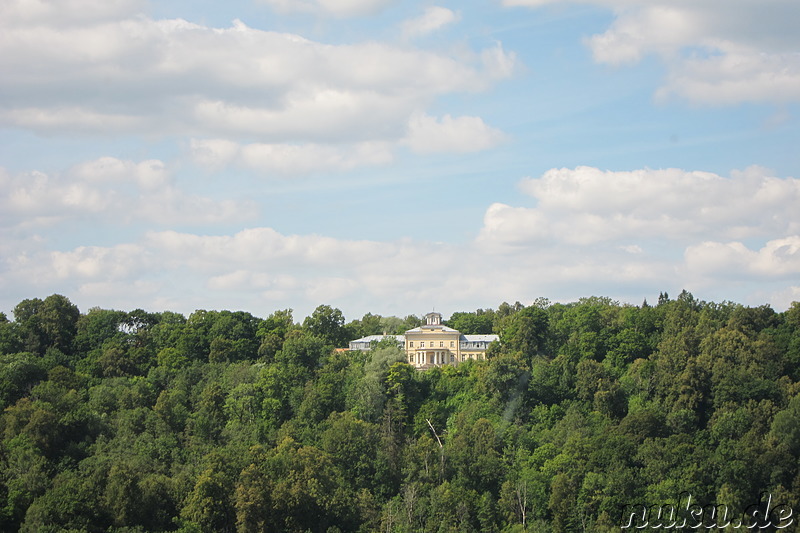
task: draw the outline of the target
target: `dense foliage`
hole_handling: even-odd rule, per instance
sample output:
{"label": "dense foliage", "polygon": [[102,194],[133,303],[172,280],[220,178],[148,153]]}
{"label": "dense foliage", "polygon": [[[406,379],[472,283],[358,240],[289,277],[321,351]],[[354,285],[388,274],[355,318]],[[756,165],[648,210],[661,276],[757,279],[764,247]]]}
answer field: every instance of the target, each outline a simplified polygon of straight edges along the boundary
{"label": "dense foliage", "polygon": [[621,507],[633,502],[671,502],[684,490],[701,502],[723,502],[738,510],[758,500],[762,491],[800,510],[800,303],[779,314],[770,308],[698,301],[685,291],[674,301],[662,293],[657,305],[626,306],[603,298],[588,298],[569,304],[500,305],[498,309],[453,314],[449,323],[467,333],[499,333],[501,342],[490,347],[490,360],[421,372],[411,369],[394,343],[382,343],[369,353],[334,351],[350,337],[399,332],[419,324],[419,319],[369,315],[346,324],[341,311],[322,305],[300,325],[287,309],[262,319],[245,312],[197,311],[189,315],[91,309],[84,315],[63,295],[22,301],[13,311],[13,320],[0,313],[0,473],[0,529],[6,531],[181,531],[186,532],[325,531],[618,531]]}

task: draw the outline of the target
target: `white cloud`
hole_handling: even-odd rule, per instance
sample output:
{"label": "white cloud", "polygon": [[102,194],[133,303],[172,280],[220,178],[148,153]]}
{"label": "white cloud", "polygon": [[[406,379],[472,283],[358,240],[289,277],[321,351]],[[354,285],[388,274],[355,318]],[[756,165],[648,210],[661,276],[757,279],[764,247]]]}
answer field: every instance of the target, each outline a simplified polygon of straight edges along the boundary
{"label": "white cloud", "polygon": [[[437,96],[456,92],[481,90],[512,73],[517,62],[513,54],[504,52],[500,45],[472,54],[452,54],[370,42],[345,45],[330,45],[291,34],[254,29],[237,20],[229,28],[215,28],[179,20],[153,20],[142,15],[123,18],[103,17],[62,25],[49,15],[38,18],[31,14],[12,23],[0,17],[0,90],[4,94],[0,108],[0,125],[49,132],[69,131],[110,135],[121,133],[184,134],[202,137],[244,137],[268,143],[383,140],[400,138],[409,117]],[[62,2],[73,7],[75,0]]]}
{"label": "white cloud", "polygon": [[240,145],[236,142],[224,139],[192,139],[190,142],[190,154],[195,163],[210,170],[218,170],[229,165],[238,159],[241,149]]}
{"label": "white cloud", "polygon": [[345,147],[312,144],[302,145],[272,144],[250,144],[241,149],[241,162],[246,166],[259,170],[287,175],[304,174],[322,171],[343,171],[366,165],[379,165],[391,162],[393,157],[387,143],[374,143],[367,142]]}
{"label": "white cloud", "polygon": [[132,183],[145,190],[151,190],[167,186],[171,180],[170,173],[163,161],[157,160],[148,160],[137,163],[129,160],[122,160],[112,157],[102,157],[95,160],[84,162],[74,166],[68,173],[70,177],[93,184]]}
{"label": "white cloud", "polygon": [[88,21],[100,21],[135,15],[147,7],[146,0],[72,0],[68,1],[48,0],[4,0],[0,5],[0,19],[8,24],[45,23],[73,24],[77,22],[84,23]]}
{"label": "white cloud", "polygon": [[331,15],[338,17],[342,17],[363,16],[377,13],[391,4],[394,0],[259,0],[263,3],[270,5],[279,12],[300,12]]}
{"label": "white cloud", "polygon": [[[654,249],[654,237],[642,238],[639,243],[610,246],[605,242],[563,241],[555,234],[562,226],[555,212],[531,212],[495,203],[487,212],[485,230],[477,240],[458,245],[409,240],[389,241],[346,240],[317,235],[286,235],[267,227],[255,227],[227,235],[208,235],[171,231],[150,232],[138,241],[110,246],[83,246],[61,251],[49,251],[47,243],[32,243],[0,263],[0,283],[6,293],[52,290],[76,297],[79,304],[160,309],[171,308],[185,313],[197,308],[247,309],[264,316],[275,309],[293,307],[301,317],[322,302],[334,305],[353,315],[376,309],[376,301],[389,313],[418,312],[432,307],[454,310],[476,306],[475,301],[494,306],[504,300],[529,302],[538,296],[555,296],[566,299],[588,295],[603,287],[603,294],[636,303],[660,290],[720,290],[727,299],[761,297],[765,286],[774,291],[773,305],[785,307],[792,293],[792,283],[800,274],[800,235],[772,238],[755,249],[737,241],[694,241],[690,234],[676,243],[677,255]],[[730,287],[750,286],[749,293],[731,292]],[[512,242],[508,234],[517,232],[522,237]],[[507,255],[513,243],[513,256]]]}
{"label": "white cloud", "polygon": [[[773,285],[800,278],[800,214],[795,207],[800,204],[800,179],[772,177],[764,168],[754,167],[724,177],[711,173],[675,169],[614,172],[587,167],[572,169],[552,169],[536,179],[523,179],[519,188],[533,198],[535,207],[517,207],[496,203],[488,208],[475,243],[482,254],[504,259],[533,279],[544,279],[553,287],[594,290],[599,285],[614,285],[625,291],[625,287],[696,288],[719,291],[730,300],[730,287],[751,287],[752,295],[757,295],[766,282]],[[522,286],[534,285],[526,275],[504,265],[498,278],[517,281]]]}
{"label": "white cloud", "polygon": [[34,131],[43,132],[95,133],[104,131],[128,131],[145,130],[149,127],[146,118],[108,112],[102,112],[85,107],[72,105],[66,106],[55,104],[51,107],[34,107],[0,108],[0,123]]}
{"label": "white cloud", "polygon": [[383,165],[391,162],[393,158],[391,146],[384,142],[365,142],[341,145],[309,143],[302,144],[268,143],[254,143],[241,146],[231,141],[216,139],[202,140],[194,138],[191,142],[191,154],[194,161],[201,166],[214,170],[233,164],[272,175],[291,176],[310,174],[320,172],[340,172],[363,166]]}
{"label": "white cloud", "polygon": [[794,102],[800,100],[800,59],[797,54],[800,38],[794,23],[800,15],[800,8],[794,0],[776,0],[764,3],[745,0],[646,0],[505,0],[505,5],[537,7],[558,3],[592,4],[613,10],[617,18],[604,33],[592,36],[587,41],[597,62],[615,65],[635,63],[648,54],[655,54],[662,58],[668,67],[667,82],[656,94],[661,99],[674,95],[705,104],[725,105],[747,101]]}
{"label": "white cloud", "polygon": [[528,246],[533,243],[546,241],[553,237],[551,223],[543,212],[528,208],[514,207],[499,203],[494,203],[487,210],[484,216],[483,227],[478,237],[479,242],[489,247],[500,246]]}
{"label": "white cloud", "polygon": [[342,257],[350,256],[369,257],[375,248],[380,248],[380,244],[367,241],[348,241],[342,242],[332,238],[312,235],[301,236],[297,235],[284,236],[273,229],[261,227],[243,230],[231,236],[206,236],[170,231],[149,233],[146,238],[147,246],[159,250],[159,253],[171,261],[182,262],[189,259],[200,268],[212,270],[222,267],[228,268],[232,261],[250,270],[276,264],[291,266],[305,263],[331,266],[340,262]]}
{"label": "white cloud", "polygon": [[423,36],[439,29],[447,25],[457,22],[460,18],[459,14],[449,9],[439,6],[431,6],[426,8],[423,14],[418,17],[404,21],[401,26],[403,35],[407,38],[413,38]]}
{"label": "white cloud", "polygon": [[359,288],[359,284],[356,280],[340,277],[324,277],[311,280],[306,290],[306,295],[309,300],[322,302],[329,301],[335,301],[354,292]]}
{"label": "white cloud", "polygon": [[800,232],[800,219],[796,207],[800,202],[800,179],[771,177],[766,169],[755,167],[723,177],[712,173],[674,169],[655,170],[645,169],[626,172],[603,171],[590,167],[578,167],[574,169],[552,169],[539,178],[522,180],[521,189],[536,200],[536,208],[489,208],[481,236],[487,240],[514,245],[547,237],[573,243],[594,243],[659,238],[679,241],[704,235],[730,239],[761,238],[772,235],[790,235]]}
{"label": "white cloud", "polygon": [[[185,222],[197,213],[217,212],[233,218],[237,209],[222,202],[207,205],[189,196],[170,197],[171,175],[159,160],[138,162],[104,157],[75,166],[66,173],[72,182],[61,185],[61,177],[33,174],[22,177],[0,171],[0,187],[13,193],[20,184],[29,195],[4,195],[5,228],[0,228],[0,293],[24,297],[47,290],[67,294],[80,304],[125,307],[175,308],[188,313],[195,307],[248,309],[265,315],[275,309],[291,307],[304,314],[323,302],[349,310],[372,311],[377,300],[391,313],[431,308],[454,309],[509,300],[529,301],[540,295],[577,298],[604,288],[604,294],[635,303],[659,290],[716,290],[728,299],[769,298],[777,306],[784,305],[793,283],[800,275],[800,196],[798,179],[773,177],[764,169],[753,167],[727,176],[674,169],[613,172],[586,167],[550,170],[537,179],[524,179],[519,187],[536,204],[531,207],[494,203],[487,208],[482,229],[474,241],[456,245],[409,239],[394,241],[350,240],[312,234],[288,235],[269,227],[255,227],[229,234],[207,235],[184,231],[153,231],[112,246],[77,246],[62,248],[30,231],[9,229],[9,224],[44,214],[47,206],[64,216],[72,207],[62,205],[69,199],[83,211],[94,205],[100,216],[118,215],[157,218],[162,210]],[[142,205],[133,199],[150,195],[147,183],[163,184],[151,194],[152,211],[141,213]],[[751,287],[748,292],[730,292],[729,287]],[[77,184],[81,193],[67,194]]]}
{"label": "white cloud", "polygon": [[788,309],[793,302],[800,302],[800,286],[794,285],[779,290],[767,293],[755,294],[753,298],[755,302],[771,302],[772,306],[778,309]]}
{"label": "white cloud", "polygon": [[364,166],[386,165],[394,160],[394,148],[398,145],[406,145],[414,152],[423,154],[444,152],[461,153],[480,151],[494,147],[506,138],[504,133],[485,124],[481,118],[472,116],[453,117],[446,115],[440,119],[419,113],[409,118],[406,136],[395,143],[384,141],[367,141],[351,143],[253,143],[241,145],[227,139],[193,139],[190,143],[190,156],[195,163],[210,170],[218,170],[230,165],[251,169],[271,175],[291,176],[311,174],[321,172],[341,172]]}
{"label": "white cloud", "polygon": [[185,193],[175,185],[170,172],[162,161],[154,160],[136,162],[109,157],[103,157],[79,164],[63,173],[47,174],[37,171],[12,175],[5,171],[0,172],[0,208],[5,214],[2,224],[6,227],[40,225],[49,225],[71,219],[95,218],[108,222],[125,223],[133,221],[169,224],[198,224],[249,220],[257,213],[252,203],[229,200],[217,200]]}
{"label": "white cloud", "polygon": [[[140,307],[143,297],[158,299],[158,294],[165,288],[159,283],[150,281],[136,280],[129,285],[121,285],[117,279],[112,281],[89,282],[78,285],[77,293],[84,299],[90,301],[111,300],[115,302],[114,308],[132,310]],[[166,309],[170,306],[158,306],[162,309]]]}
{"label": "white cloud", "polygon": [[123,244],[112,247],[82,246],[68,252],[51,252],[52,270],[57,279],[98,279],[115,280],[124,279],[140,271],[146,261],[146,252],[141,246],[130,244]]}
{"label": "white cloud", "polygon": [[708,276],[716,276],[731,277],[754,276],[767,279],[772,279],[785,277],[797,279],[800,274],[800,236],[794,235],[783,238],[771,240],[758,250],[751,250],[740,242],[705,242],[687,248],[685,255],[687,268],[693,273]]}
{"label": "white cloud", "polygon": [[671,71],[666,83],[656,94],[657,98],[663,100],[673,94],[681,96],[693,101],[716,105],[730,105],[745,101],[794,102],[800,98],[800,56],[797,52],[776,54],[765,54],[755,50],[730,50],[721,55],[705,58],[692,58],[684,60]]}
{"label": "white cloud", "polygon": [[461,153],[480,151],[494,147],[505,139],[505,135],[500,130],[486,125],[480,117],[468,116],[452,117],[448,114],[438,120],[425,114],[416,114],[409,120],[407,137],[405,141],[414,152],[421,153],[452,152]]}
{"label": "white cloud", "polygon": [[215,290],[263,290],[268,289],[275,290],[276,288],[284,290],[296,287],[299,283],[293,276],[285,275],[272,276],[266,272],[255,272],[241,269],[215,276],[210,277],[208,281],[208,288]]}

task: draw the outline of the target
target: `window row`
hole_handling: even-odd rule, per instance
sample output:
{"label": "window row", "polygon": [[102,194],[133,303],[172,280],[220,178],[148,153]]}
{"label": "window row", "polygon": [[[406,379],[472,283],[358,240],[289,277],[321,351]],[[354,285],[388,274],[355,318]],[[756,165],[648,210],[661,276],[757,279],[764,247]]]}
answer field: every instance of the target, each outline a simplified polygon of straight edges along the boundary
{"label": "window row", "polygon": [[[419,341],[419,348],[425,348],[425,341]],[[444,349],[445,345],[445,341],[439,341],[439,347]],[[431,341],[429,344],[430,349],[435,347],[435,341]],[[414,341],[409,341],[409,347],[414,349]],[[455,348],[455,341],[450,341],[450,348]]]}

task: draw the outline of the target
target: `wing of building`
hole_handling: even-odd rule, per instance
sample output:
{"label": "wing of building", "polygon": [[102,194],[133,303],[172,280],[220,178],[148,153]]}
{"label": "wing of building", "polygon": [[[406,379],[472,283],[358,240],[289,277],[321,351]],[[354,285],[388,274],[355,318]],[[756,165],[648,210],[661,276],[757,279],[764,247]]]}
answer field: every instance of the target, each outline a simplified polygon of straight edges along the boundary
{"label": "wing of building", "polygon": [[372,343],[389,338],[394,338],[398,345],[405,350],[409,363],[419,369],[427,369],[435,366],[454,365],[469,359],[485,359],[487,349],[490,343],[499,339],[498,335],[465,335],[454,329],[442,324],[442,314],[433,312],[426,315],[426,324],[416,328],[406,331],[404,335],[373,335],[352,341],[348,344],[351,350],[369,350]]}

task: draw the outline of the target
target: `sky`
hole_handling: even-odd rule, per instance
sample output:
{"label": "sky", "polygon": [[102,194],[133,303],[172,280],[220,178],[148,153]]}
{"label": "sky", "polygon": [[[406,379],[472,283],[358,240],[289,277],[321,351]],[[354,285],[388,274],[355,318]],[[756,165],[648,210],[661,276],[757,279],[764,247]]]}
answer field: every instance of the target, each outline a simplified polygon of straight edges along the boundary
{"label": "sky", "polygon": [[189,313],[197,309],[245,310],[262,317],[290,307],[298,321],[323,303],[341,309],[348,321],[368,313],[400,316],[494,308],[504,301],[529,304],[540,296],[561,303],[598,295],[635,305],[686,289],[702,300],[772,306],[780,312],[800,298],[800,37],[800,4],[795,0],[491,0],[462,2],[370,0],[1,0],[0,5],[0,310],[9,315],[21,300],[63,293],[84,312],[93,307]]}

